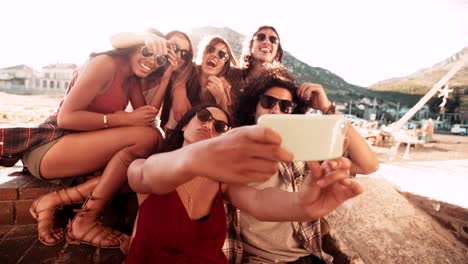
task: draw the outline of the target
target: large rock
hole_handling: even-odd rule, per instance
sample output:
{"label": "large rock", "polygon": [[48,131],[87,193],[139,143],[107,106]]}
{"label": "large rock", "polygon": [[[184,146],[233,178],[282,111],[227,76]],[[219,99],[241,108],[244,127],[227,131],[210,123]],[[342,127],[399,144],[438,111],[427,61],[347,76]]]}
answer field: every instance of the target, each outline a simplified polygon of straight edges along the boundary
{"label": "large rock", "polygon": [[468,263],[468,247],[462,243],[448,230],[443,227],[429,215],[409,202],[405,197],[398,193],[394,186],[383,179],[375,179],[364,177],[356,178],[366,189],[365,193],[356,198],[349,201],[326,217],[330,225],[331,232],[324,246],[335,256],[335,263],[451,263]]}

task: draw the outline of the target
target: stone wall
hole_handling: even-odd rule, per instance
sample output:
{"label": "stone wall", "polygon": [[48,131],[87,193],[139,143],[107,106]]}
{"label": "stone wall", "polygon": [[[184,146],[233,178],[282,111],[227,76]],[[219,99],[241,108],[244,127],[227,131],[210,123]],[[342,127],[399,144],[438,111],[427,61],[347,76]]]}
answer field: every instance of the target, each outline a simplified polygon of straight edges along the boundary
{"label": "stone wall", "polygon": [[468,247],[459,241],[450,230],[445,228],[423,210],[414,206],[389,183],[383,179],[375,179],[364,177],[356,178],[366,189],[365,193],[349,201],[326,217],[330,225],[330,233],[325,244],[325,250],[335,255],[335,263],[365,263],[369,264],[396,263],[468,263]]}
{"label": "stone wall", "polygon": [[431,215],[436,219],[445,227],[455,234],[464,244],[468,246],[468,209],[455,205],[436,200],[410,193],[401,193],[411,202],[415,205],[419,207],[424,210]]}

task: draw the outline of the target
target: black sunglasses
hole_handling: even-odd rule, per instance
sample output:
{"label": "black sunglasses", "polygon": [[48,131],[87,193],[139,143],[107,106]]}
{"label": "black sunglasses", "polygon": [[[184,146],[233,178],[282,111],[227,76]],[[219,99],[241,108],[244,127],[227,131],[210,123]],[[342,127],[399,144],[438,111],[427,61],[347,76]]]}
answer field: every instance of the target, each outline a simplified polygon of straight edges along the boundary
{"label": "black sunglasses", "polygon": [[140,51],[140,54],[144,57],[154,57],[154,61],[157,66],[160,67],[166,64],[167,60],[167,57],[163,55],[156,55],[149,51],[147,47],[145,46],[144,45]]}
{"label": "black sunglasses", "polygon": [[197,116],[198,120],[205,123],[210,121],[213,120],[214,120],[213,125],[215,131],[219,134],[225,133],[226,132],[230,129],[229,125],[225,122],[221,120],[214,119],[210,111],[206,109],[202,109],[197,112]]}
{"label": "black sunglasses", "polygon": [[[225,62],[229,60],[229,56],[225,51],[219,50],[217,55],[221,61]],[[210,45],[206,48],[206,53],[209,54],[215,53],[216,49],[214,46]]]}
{"label": "black sunglasses", "polygon": [[[275,35],[270,35],[271,36],[268,36],[269,41],[273,44],[277,44],[279,41],[278,37],[274,36]],[[261,42],[265,40],[267,36],[265,36],[267,35],[263,33],[259,33],[256,35],[256,39]]]}
{"label": "black sunglasses", "polygon": [[176,53],[180,52],[181,56],[182,59],[186,62],[191,61],[192,57],[192,53],[189,51],[185,49],[182,49],[176,45],[173,45],[173,49],[175,53]]}
{"label": "black sunglasses", "polygon": [[272,109],[278,102],[279,104],[280,110],[284,113],[291,114],[294,110],[296,106],[296,103],[292,102],[292,101],[275,98],[275,97],[264,94],[260,96],[260,104],[263,108],[268,109]]}

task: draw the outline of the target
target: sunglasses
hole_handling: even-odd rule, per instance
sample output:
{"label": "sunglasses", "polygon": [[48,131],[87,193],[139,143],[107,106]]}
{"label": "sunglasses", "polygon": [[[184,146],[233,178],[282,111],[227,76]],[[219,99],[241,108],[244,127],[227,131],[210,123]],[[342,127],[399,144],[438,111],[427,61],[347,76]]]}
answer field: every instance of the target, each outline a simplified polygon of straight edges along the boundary
{"label": "sunglasses", "polygon": [[181,52],[179,53],[182,55],[180,55],[183,60],[187,62],[192,60],[192,53],[189,51],[185,49],[182,49],[176,45],[173,45],[173,49],[175,53]]}
{"label": "sunglasses", "polygon": [[[266,38],[267,37],[266,34],[262,33],[258,33],[255,38],[259,41],[263,42]],[[275,35],[270,35],[271,36],[268,36],[269,41],[273,44],[277,44],[279,41],[278,37],[274,36]]]}
{"label": "sunglasses", "polygon": [[272,109],[278,102],[281,112],[288,114],[291,114],[295,108],[296,107],[296,103],[292,102],[292,101],[275,98],[275,97],[264,94],[260,96],[260,104],[263,108],[268,109]]}
{"label": "sunglasses", "polygon": [[[145,45],[141,50],[140,53],[143,57],[149,57],[154,56],[154,60],[156,65],[160,67],[166,64],[168,59],[168,56],[160,55],[154,55],[152,52],[151,53]],[[192,53],[189,51],[184,49],[180,49],[176,44],[170,46],[174,51],[176,53],[180,52],[181,56],[181,57],[185,62],[190,61],[192,57]]]}
{"label": "sunglasses", "polygon": [[[219,50],[217,55],[221,61],[226,62],[229,60],[229,56],[225,51]],[[207,54],[211,54],[215,52],[216,50],[217,49],[213,46],[211,45],[207,47],[206,52]]]}
{"label": "sunglasses", "polygon": [[149,57],[154,57],[154,63],[159,67],[160,67],[166,64],[167,60],[167,57],[162,55],[157,55],[150,52],[146,46],[143,46],[141,50],[140,51],[141,56],[148,58]]}
{"label": "sunglasses", "polygon": [[220,134],[227,132],[230,128],[229,125],[225,122],[221,120],[214,119],[210,111],[206,109],[202,109],[197,112],[197,116],[198,120],[204,123],[214,120],[213,125],[215,132],[218,132],[216,133]]}

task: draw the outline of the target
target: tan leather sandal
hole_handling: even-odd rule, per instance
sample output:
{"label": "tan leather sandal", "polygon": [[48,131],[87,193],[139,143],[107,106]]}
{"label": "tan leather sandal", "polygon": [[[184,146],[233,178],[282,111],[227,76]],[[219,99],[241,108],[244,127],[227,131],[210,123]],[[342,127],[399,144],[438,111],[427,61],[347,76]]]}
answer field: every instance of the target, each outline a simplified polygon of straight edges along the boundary
{"label": "tan leather sandal", "polygon": [[[87,207],[88,201],[93,200],[100,200],[105,201],[105,199],[93,197],[91,193],[83,205],[81,209],[76,209],[73,211],[78,213],[76,215],[68,224],[65,233],[65,237],[68,243],[76,245],[85,244],[93,246],[100,248],[120,248],[122,242],[129,238],[127,235],[119,231],[103,226],[101,221],[97,221],[88,228],[80,237],[76,237],[73,233],[72,226],[77,217],[85,217],[91,213],[94,214],[96,213],[96,209]],[[108,245],[103,244],[104,238],[108,238],[111,237],[110,241],[115,242]],[[93,242],[99,235],[103,238],[97,243]]]}
{"label": "tan leather sandal", "polygon": [[[86,197],[82,194],[76,186],[75,187],[63,189],[54,192],[59,198],[61,205],[57,207],[50,207],[39,210],[37,210],[37,207],[43,197],[45,197],[47,194],[39,197],[33,201],[29,211],[32,216],[38,223],[38,240],[45,245],[49,246],[53,246],[63,241],[64,239],[64,232],[63,228],[58,228],[54,227],[54,219],[56,210],[62,209],[64,205],[75,204],[80,203],[84,201]],[[76,192],[76,193],[80,195],[80,199],[76,200],[71,197],[69,193],[73,188]],[[47,242],[45,238],[46,234],[55,239],[55,242]]]}

